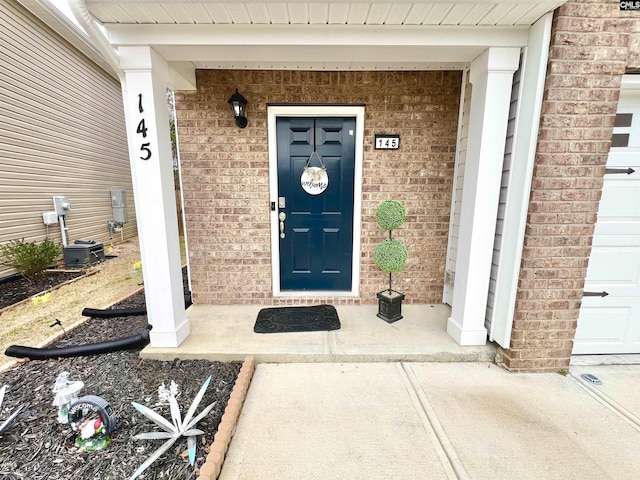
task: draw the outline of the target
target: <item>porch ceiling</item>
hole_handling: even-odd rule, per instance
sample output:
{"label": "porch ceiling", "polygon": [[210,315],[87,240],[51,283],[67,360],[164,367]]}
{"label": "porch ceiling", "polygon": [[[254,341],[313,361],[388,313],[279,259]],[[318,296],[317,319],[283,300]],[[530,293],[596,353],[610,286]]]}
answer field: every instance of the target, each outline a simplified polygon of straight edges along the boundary
{"label": "porch ceiling", "polygon": [[287,2],[273,2],[256,0],[240,2],[177,0],[154,1],[144,0],[86,0],[86,5],[94,17],[104,24],[173,24],[296,25],[431,25],[504,26],[529,25],[564,2],[556,0],[521,1],[513,0],[477,1],[469,0],[441,0],[437,2],[409,0],[394,1],[374,0],[358,2],[317,0],[312,2],[291,0]]}
{"label": "porch ceiling", "polygon": [[176,0],[161,1],[141,0],[84,0],[89,13],[105,27],[110,43],[114,46],[150,45],[176,69],[291,69],[314,70],[423,70],[464,68],[488,46],[520,47],[526,45],[529,27],[544,15],[565,2],[557,0],[494,0],[489,2],[478,0],[441,0],[437,2],[414,0],[387,1],[371,0],[355,3],[338,0],[330,0],[274,2],[255,0],[241,2]]}

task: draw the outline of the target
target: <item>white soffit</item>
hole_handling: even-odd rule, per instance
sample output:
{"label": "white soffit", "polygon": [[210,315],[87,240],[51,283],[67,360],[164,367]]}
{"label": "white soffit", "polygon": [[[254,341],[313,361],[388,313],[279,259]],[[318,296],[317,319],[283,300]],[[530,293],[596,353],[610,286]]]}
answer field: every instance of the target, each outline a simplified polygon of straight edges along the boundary
{"label": "white soffit", "polygon": [[565,2],[556,0],[496,0],[492,1],[442,0],[438,2],[410,1],[384,1],[372,0],[354,3],[337,0],[308,2],[302,1],[276,2],[258,1],[236,2],[177,0],[167,1],[131,0],[86,0],[86,5],[93,16],[103,24],[257,24],[286,25],[290,24],[341,25],[432,25],[504,26],[531,25],[542,16]]}
{"label": "white soffit", "polygon": [[445,0],[438,2],[369,0],[358,4],[337,0],[312,2],[292,0],[283,4],[257,0],[241,2],[176,0],[168,1],[133,0],[84,0],[89,11],[105,28],[112,46],[150,45],[169,62],[190,62],[194,68],[338,70],[423,70],[464,68],[488,46],[521,47],[526,45],[529,27],[545,14],[565,2],[556,0],[495,0],[491,1]]}

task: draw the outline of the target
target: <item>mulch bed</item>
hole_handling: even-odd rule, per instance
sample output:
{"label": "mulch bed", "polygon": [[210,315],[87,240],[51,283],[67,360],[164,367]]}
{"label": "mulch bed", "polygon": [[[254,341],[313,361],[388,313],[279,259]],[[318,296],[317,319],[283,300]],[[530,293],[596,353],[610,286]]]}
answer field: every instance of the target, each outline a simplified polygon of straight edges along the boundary
{"label": "mulch bed", "polygon": [[0,280],[0,309],[10,306],[34,295],[39,294],[56,286],[85,274],[85,272],[81,271],[74,272],[64,271],[57,272],[53,271],[46,271],[43,275],[32,280],[29,280],[23,277],[6,277]]}
{"label": "mulch bed", "polygon": [[[162,444],[164,440],[131,440],[134,434],[160,430],[131,406],[132,400],[154,409],[166,418],[171,419],[168,405],[158,405],[158,387],[163,383],[168,387],[172,379],[179,387],[178,403],[184,416],[201,385],[210,374],[213,378],[197,412],[214,402],[217,406],[196,426],[206,433],[199,437],[195,469],[180,456],[186,449],[186,439],[180,439],[139,477],[146,480],[195,479],[207,455],[206,446],[212,442],[241,366],[241,362],[214,362],[202,360],[176,360],[169,362],[141,360],[136,350],[115,352],[101,355],[42,361],[30,361],[0,375],[0,384],[9,385],[0,413],[0,423],[15,408],[23,404],[28,406],[0,437],[0,478],[10,480],[72,479],[77,480],[121,480],[127,478]],[[79,395],[96,395],[105,399],[115,411],[117,422],[110,446],[103,451],[81,452],[74,446],[75,434],[67,425],[59,424],[56,419],[57,408],[51,405],[53,398],[52,388],[59,373],[67,371],[71,380],[81,380],[86,384]],[[109,340],[139,333],[147,324],[146,316],[102,319],[92,318],[52,346],[59,347]],[[144,306],[144,293],[139,293],[116,307],[131,308]]]}

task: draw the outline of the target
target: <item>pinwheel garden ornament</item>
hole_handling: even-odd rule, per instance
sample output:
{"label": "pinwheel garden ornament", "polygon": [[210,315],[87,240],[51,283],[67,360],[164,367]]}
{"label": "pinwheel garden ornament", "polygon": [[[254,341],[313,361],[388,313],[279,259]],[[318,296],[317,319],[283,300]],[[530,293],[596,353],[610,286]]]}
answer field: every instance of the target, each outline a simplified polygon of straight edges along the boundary
{"label": "pinwheel garden ornament", "polygon": [[183,420],[177,401],[173,394],[168,397],[171,415],[171,421],[169,421],[153,410],[135,402],[131,403],[139,412],[162,428],[165,432],[152,432],[135,435],[132,439],[141,440],[151,440],[166,439],[165,443],[159,448],[133,473],[129,480],[134,480],[140,475],[156,460],[165,452],[182,436],[187,438],[188,457],[191,465],[195,465],[196,449],[196,436],[204,434],[203,430],[195,429],[196,424],[206,416],[215,406],[215,402],[206,407],[201,413],[194,417],[195,412],[201,401],[212,378],[210,375],[201,387]]}

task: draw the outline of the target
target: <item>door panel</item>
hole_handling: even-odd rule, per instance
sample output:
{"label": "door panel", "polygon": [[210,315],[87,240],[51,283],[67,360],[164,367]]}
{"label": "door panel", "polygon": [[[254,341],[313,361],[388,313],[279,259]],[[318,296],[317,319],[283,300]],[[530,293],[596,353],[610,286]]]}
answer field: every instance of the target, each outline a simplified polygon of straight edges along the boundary
{"label": "door panel", "polygon": [[[291,229],[293,236],[291,243],[292,271],[299,273],[311,273],[311,260],[308,253],[311,248],[311,233],[309,228],[293,228]],[[281,248],[281,257],[283,252]]]}
{"label": "door panel", "polygon": [[[285,199],[285,207],[278,210],[285,213],[284,238],[279,239],[280,259],[280,291],[349,291],[352,287],[353,217],[355,152],[355,118],[324,118],[278,117],[276,124],[278,147],[278,197]],[[314,145],[326,168],[329,180],[327,189],[319,195],[311,195],[302,189],[300,180],[304,169],[314,149]],[[321,166],[315,155],[310,166]]]}
{"label": "door panel", "polygon": [[615,297],[610,299],[606,296],[603,302],[597,297],[593,298],[588,297],[583,300],[583,306],[581,310],[578,329],[575,336],[573,354],[609,354],[640,353],[640,332],[638,319],[640,318],[640,297]]}

